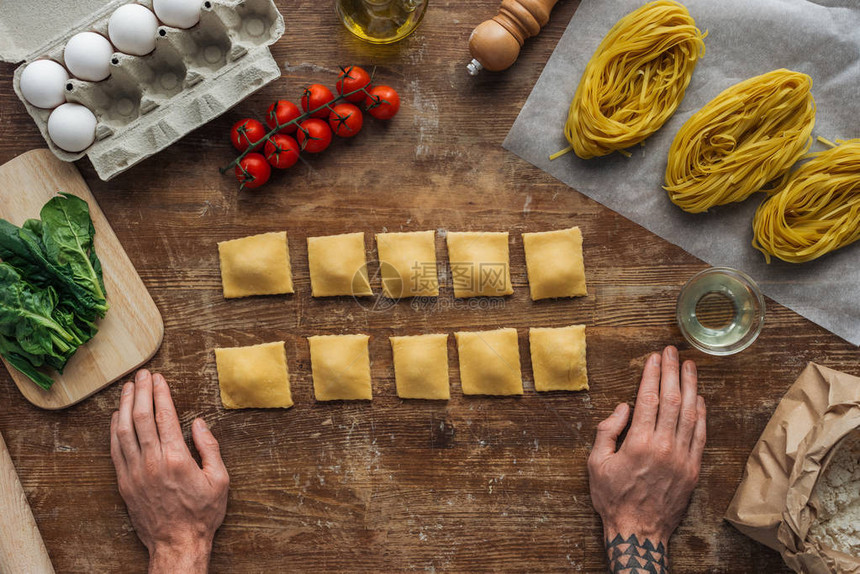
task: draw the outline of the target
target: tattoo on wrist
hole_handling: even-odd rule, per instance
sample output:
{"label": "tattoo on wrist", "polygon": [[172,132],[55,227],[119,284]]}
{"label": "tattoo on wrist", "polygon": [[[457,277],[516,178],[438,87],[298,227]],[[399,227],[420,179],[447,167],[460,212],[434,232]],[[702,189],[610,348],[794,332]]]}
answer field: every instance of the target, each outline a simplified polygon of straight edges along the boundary
{"label": "tattoo on wrist", "polygon": [[641,541],[634,533],[625,539],[618,533],[612,540],[606,539],[606,550],[609,561],[609,571],[613,574],[635,574],[644,573],[669,574],[668,565],[666,561],[666,548],[661,540],[655,545],[650,539],[646,538]]}

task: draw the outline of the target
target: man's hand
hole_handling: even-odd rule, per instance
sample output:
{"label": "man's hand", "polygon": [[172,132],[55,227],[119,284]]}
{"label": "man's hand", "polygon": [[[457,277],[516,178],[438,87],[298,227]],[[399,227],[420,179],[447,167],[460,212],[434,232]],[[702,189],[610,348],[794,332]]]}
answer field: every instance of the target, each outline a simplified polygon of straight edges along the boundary
{"label": "man's hand", "polygon": [[662,357],[655,353],[648,360],[644,370],[629,431],[621,447],[616,452],[616,441],[628,422],[630,410],[626,403],[619,404],[612,415],[599,424],[595,441],[588,463],[591,495],[594,508],[602,517],[611,572],[625,572],[632,568],[646,568],[650,563],[657,572],[668,571],[666,555],[669,538],[680,522],[698,479],[702,455],[706,438],[706,411],[704,399],[697,395],[697,376],[695,362],[685,361],[679,381],[679,362],[677,350],[670,346],[664,350]]}
{"label": "man's hand", "polygon": [[123,387],[119,411],[113,413],[111,424],[111,454],[117,473],[119,491],[126,503],[133,526],[150,553],[150,572],[194,573],[206,572],[214,534],[225,518],[229,478],[221,457],[218,443],[202,419],[193,420],[192,436],[202,461],[202,470],[193,458],[185,442],[168,386],[163,376],[139,370],[134,383],[129,382]]}

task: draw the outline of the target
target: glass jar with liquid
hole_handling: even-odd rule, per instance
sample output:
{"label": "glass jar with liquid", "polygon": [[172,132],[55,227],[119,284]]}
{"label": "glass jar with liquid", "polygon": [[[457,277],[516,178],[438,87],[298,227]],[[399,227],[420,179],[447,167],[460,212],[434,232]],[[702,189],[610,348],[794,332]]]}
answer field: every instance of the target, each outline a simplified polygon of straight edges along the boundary
{"label": "glass jar with liquid", "polygon": [[404,38],[414,31],[421,21],[427,8],[428,0],[335,0],[335,10],[347,29],[361,39],[371,43],[383,44],[396,42]]}
{"label": "glass jar with liquid", "polygon": [[753,280],[743,272],[725,267],[706,269],[692,277],[682,289],[677,301],[676,316],[680,330],[689,343],[703,352],[714,355],[730,355],[745,349],[755,341],[763,327],[765,312],[765,303],[763,295]]}

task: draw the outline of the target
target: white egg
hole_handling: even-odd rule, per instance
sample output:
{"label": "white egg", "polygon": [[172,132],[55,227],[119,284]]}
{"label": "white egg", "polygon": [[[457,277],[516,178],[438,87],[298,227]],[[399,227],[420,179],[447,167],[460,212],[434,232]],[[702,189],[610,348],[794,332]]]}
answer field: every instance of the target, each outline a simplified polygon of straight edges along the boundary
{"label": "white egg", "polygon": [[160,20],[166,25],[178,28],[189,28],[197,24],[200,18],[200,13],[202,0],[153,0],[153,9]]}
{"label": "white egg", "polygon": [[89,147],[94,141],[97,122],[95,115],[85,106],[75,103],[65,103],[54,110],[48,118],[48,133],[52,141],[59,147],[69,152],[80,152]]}
{"label": "white egg", "polygon": [[85,32],[74,35],[67,43],[64,50],[64,61],[70,73],[79,79],[91,81],[100,81],[110,76],[110,61],[114,50],[109,41],[102,35],[92,32]]}
{"label": "white egg", "polygon": [[120,51],[132,55],[143,56],[154,50],[158,22],[154,14],[147,8],[138,4],[126,4],[114,11],[109,21],[108,28],[109,37],[114,46]]}
{"label": "white egg", "polygon": [[21,74],[19,87],[23,96],[31,105],[41,108],[54,108],[65,102],[65,85],[69,78],[67,71],[57,62],[50,60],[38,60],[27,65]]}

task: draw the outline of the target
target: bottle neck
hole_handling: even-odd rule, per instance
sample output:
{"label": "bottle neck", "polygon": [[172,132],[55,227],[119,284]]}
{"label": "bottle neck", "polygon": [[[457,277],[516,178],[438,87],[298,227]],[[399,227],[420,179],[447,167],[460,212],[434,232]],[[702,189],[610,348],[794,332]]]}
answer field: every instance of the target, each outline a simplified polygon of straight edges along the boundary
{"label": "bottle neck", "polygon": [[411,11],[419,7],[425,0],[360,0],[360,4],[370,11],[385,9],[390,7],[393,5],[398,6],[407,11]]}

